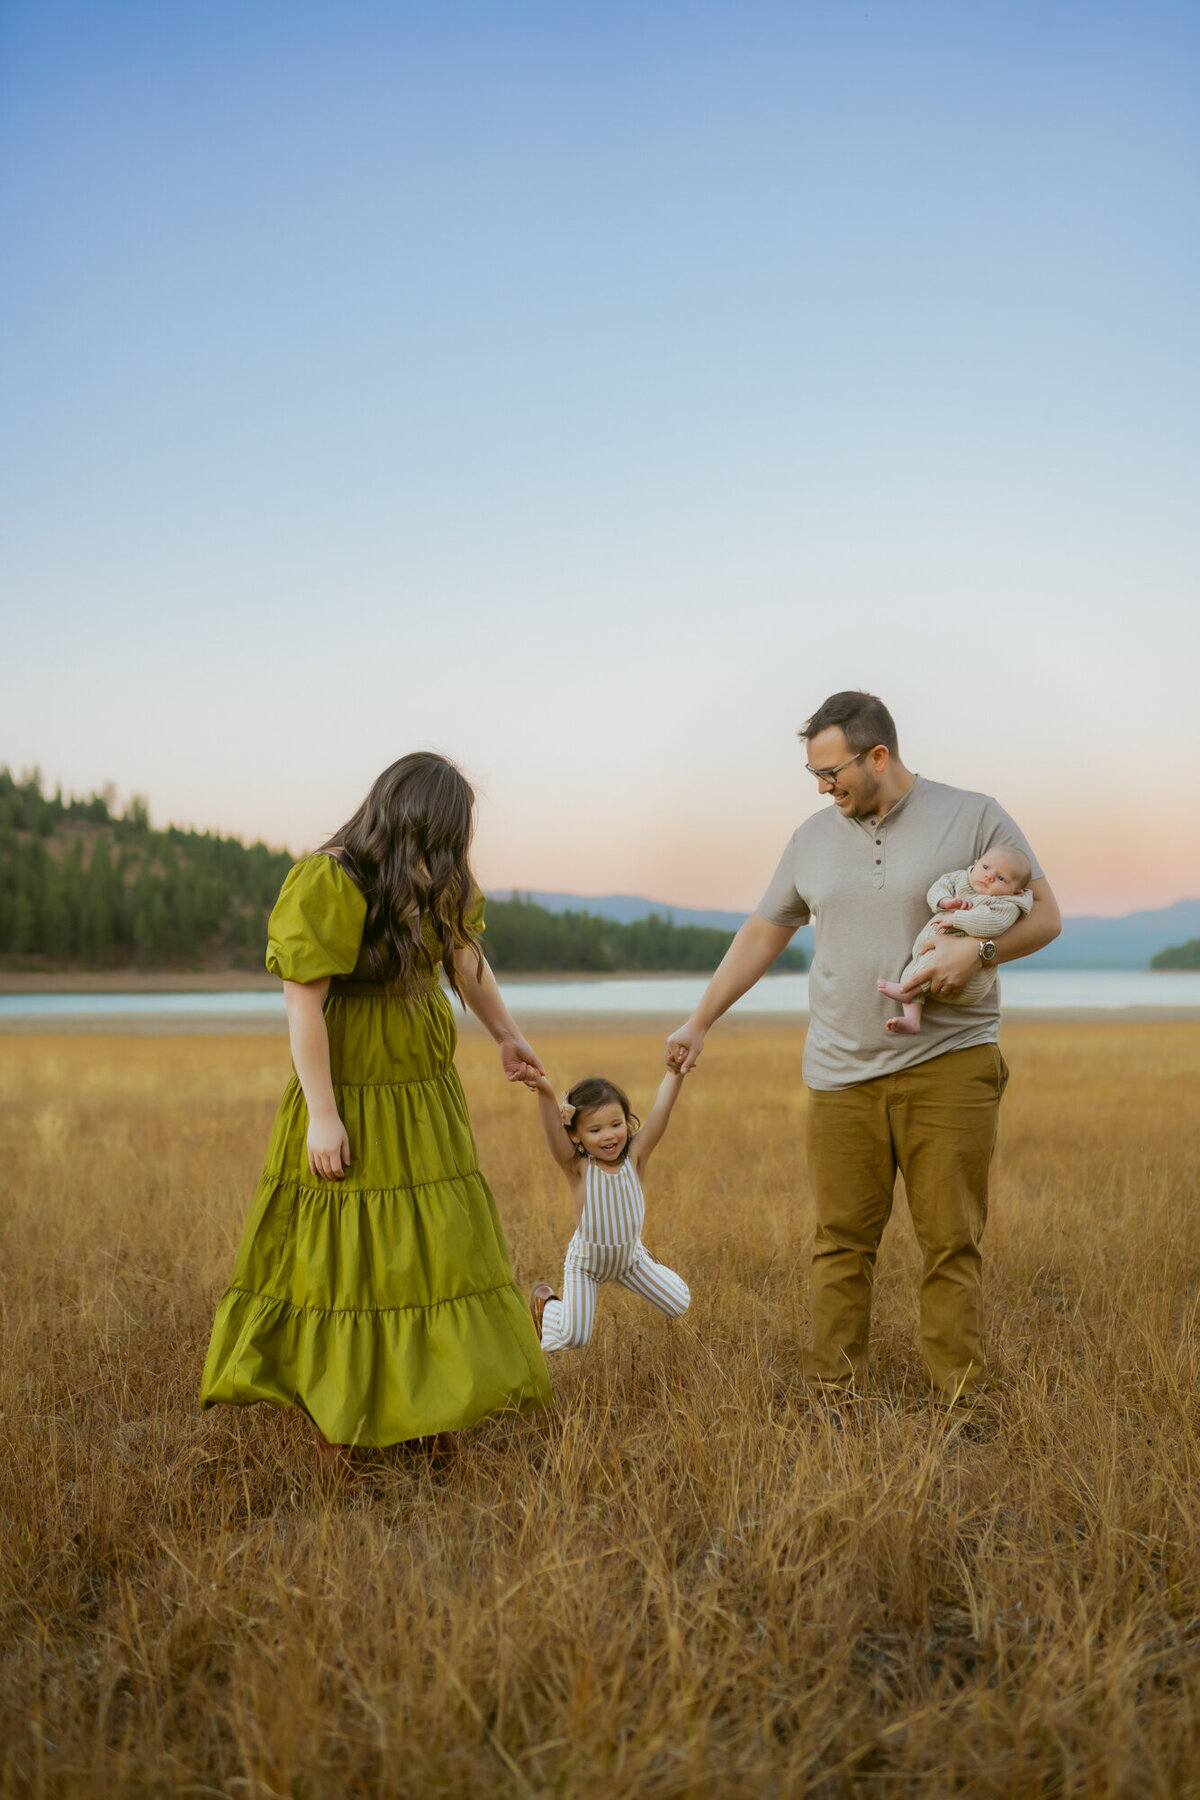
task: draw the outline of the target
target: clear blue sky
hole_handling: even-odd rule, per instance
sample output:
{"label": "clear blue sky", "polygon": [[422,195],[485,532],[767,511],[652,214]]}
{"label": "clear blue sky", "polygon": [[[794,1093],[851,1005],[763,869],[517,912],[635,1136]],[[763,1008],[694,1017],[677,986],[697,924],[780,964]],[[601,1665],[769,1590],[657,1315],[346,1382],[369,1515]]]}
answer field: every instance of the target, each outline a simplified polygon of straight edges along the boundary
{"label": "clear blue sky", "polygon": [[0,17],[5,704],[0,759],[84,790],[107,780],[150,797],[153,815],[307,846],[338,824],[381,765],[420,743],[455,753],[482,788],[478,867],[487,884],[646,892],[678,903],[752,905],[794,823],[813,809],[793,731],[832,688],[866,685],[890,701],[912,767],[997,794],[1020,819],[1071,910],[1119,911],[1200,891],[1200,849],[1192,840],[1197,623],[1199,12],[1183,4],[576,4],[72,4],[11,0]]}

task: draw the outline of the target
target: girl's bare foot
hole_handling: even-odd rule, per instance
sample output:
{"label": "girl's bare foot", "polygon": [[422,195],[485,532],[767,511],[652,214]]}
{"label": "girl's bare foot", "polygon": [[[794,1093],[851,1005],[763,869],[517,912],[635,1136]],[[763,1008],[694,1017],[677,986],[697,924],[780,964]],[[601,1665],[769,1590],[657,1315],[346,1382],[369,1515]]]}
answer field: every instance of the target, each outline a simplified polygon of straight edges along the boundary
{"label": "girl's bare foot", "polygon": [[911,1019],[907,1016],[893,1017],[885,1022],[885,1029],[890,1033],[897,1034],[916,1035],[920,1030],[920,1018]]}

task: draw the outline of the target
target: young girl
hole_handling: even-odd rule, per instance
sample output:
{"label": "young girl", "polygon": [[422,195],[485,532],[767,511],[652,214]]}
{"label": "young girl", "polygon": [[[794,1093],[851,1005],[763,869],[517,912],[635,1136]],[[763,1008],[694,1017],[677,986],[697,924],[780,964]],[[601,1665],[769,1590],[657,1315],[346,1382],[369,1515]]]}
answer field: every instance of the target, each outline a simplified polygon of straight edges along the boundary
{"label": "young girl", "polygon": [[545,1352],[587,1344],[593,1329],[597,1293],[602,1282],[613,1280],[647,1299],[670,1317],[680,1316],[690,1305],[690,1289],[676,1273],[651,1258],[640,1237],[645,1212],[641,1180],[650,1155],[664,1134],[683,1079],[675,1070],[665,1075],[649,1117],[639,1130],[624,1092],[609,1080],[595,1076],[574,1085],[560,1104],[547,1077],[530,1069],[523,1079],[537,1091],[540,1116],[550,1150],[572,1189],[577,1227],[567,1249],[561,1298],[544,1282],[534,1286],[529,1306]]}
{"label": "young girl", "polygon": [[417,752],[385,769],[356,813],[323,849],[291,869],[270,920],[267,967],[283,979],[295,1073],[282,1098],[261,1179],[227,1291],[219,1305],[202,1382],[201,1405],[266,1401],[301,1407],[316,1422],[326,1465],[345,1463],[348,1445],[381,1446],[451,1431],[503,1410],[550,1403],[549,1380],[524,1301],[513,1283],[507,1248],[489,1188],[480,1171],[461,1085],[453,1065],[457,1029],[438,972],[495,1038],[508,1076],[542,1067],[510,1017],[477,942],[484,906],[468,863],[474,796],[461,771],[437,755]]}

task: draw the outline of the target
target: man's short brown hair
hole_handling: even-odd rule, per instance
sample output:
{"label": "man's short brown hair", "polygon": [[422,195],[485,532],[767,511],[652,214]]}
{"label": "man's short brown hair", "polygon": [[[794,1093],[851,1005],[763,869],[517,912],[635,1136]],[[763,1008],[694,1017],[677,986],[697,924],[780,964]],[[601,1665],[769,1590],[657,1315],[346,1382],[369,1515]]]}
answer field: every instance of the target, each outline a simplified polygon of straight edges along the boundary
{"label": "man's short brown hair", "polygon": [[895,723],[889,711],[880,699],[862,690],[850,690],[833,694],[819,707],[798,734],[806,741],[828,729],[839,728],[843,731],[849,749],[857,755],[879,745],[887,748],[892,756],[899,755]]}

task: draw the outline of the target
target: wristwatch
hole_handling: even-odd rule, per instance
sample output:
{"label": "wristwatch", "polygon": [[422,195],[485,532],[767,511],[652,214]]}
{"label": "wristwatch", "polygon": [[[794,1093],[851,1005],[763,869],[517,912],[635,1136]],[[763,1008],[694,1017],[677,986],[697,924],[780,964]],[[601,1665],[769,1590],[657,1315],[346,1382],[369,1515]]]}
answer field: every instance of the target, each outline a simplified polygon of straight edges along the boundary
{"label": "wristwatch", "polygon": [[979,944],[979,951],[982,961],[989,964],[994,961],[996,954],[996,943],[991,940],[981,940]]}

